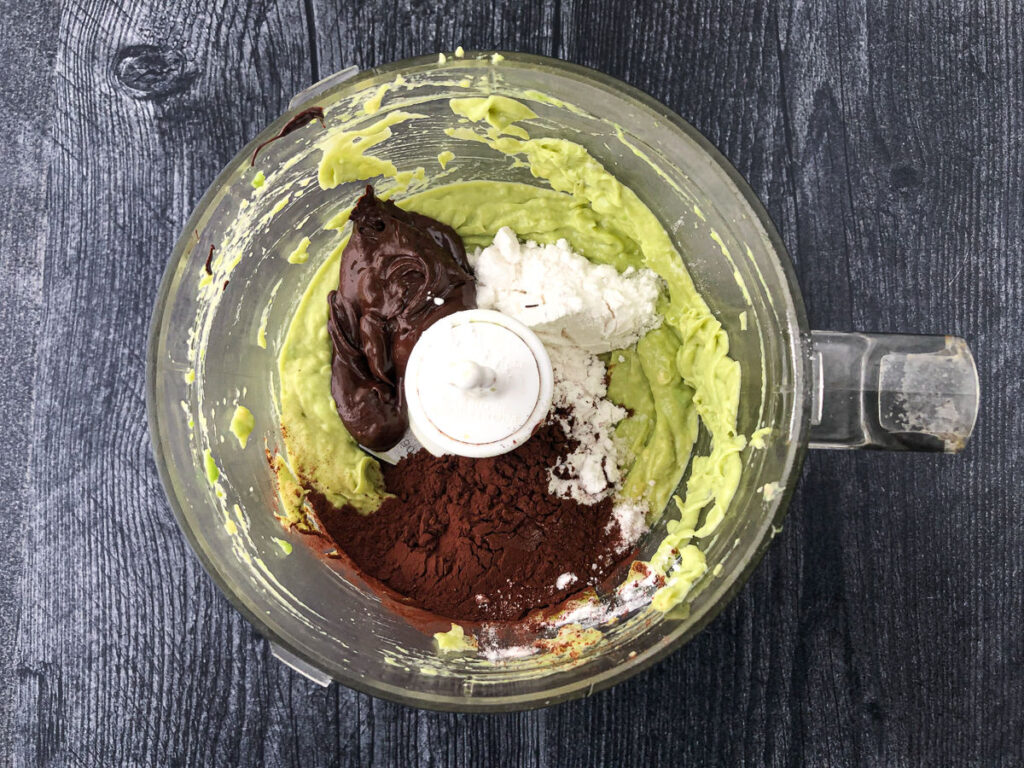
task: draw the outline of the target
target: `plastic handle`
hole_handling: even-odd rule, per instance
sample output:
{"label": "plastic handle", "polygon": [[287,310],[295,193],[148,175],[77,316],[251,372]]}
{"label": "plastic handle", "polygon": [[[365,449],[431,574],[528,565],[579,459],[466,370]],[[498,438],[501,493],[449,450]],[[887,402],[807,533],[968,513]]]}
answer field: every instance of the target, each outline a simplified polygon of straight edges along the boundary
{"label": "plastic handle", "polygon": [[297,110],[301,106],[310,101],[316,100],[326,91],[350,79],[359,73],[358,67],[351,66],[324,78],[294,95],[290,101],[288,107],[289,111]]}
{"label": "plastic handle", "polygon": [[964,449],[975,425],[979,404],[979,380],[973,357],[966,341],[957,337],[848,333],[813,331],[811,337],[812,390],[810,448],[865,448],[956,453]]}
{"label": "plastic handle", "polygon": [[331,677],[324,672],[307,663],[291,652],[283,648],[272,642],[269,642],[272,655],[286,665],[315,683],[323,687],[328,686],[332,681]]}

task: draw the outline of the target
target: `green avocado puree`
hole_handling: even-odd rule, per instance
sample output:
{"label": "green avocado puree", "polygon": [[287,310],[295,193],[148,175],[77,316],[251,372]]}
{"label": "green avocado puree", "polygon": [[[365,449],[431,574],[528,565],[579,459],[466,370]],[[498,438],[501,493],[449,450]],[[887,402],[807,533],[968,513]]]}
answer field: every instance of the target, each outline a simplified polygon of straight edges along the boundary
{"label": "green avocado puree", "polygon": [[240,448],[245,449],[249,437],[254,428],[255,423],[254,416],[250,410],[243,405],[236,405],[229,427],[230,431],[235,437],[239,444]]}

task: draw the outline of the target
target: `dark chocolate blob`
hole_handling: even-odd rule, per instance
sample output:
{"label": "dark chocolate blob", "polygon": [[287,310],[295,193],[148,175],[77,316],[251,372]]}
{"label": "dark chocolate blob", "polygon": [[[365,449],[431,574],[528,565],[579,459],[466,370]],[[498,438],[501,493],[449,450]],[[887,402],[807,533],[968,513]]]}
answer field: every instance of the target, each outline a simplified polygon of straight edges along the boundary
{"label": "dark chocolate blob", "polygon": [[370,185],[351,213],[352,234],[342,256],[338,289],[329,294],[328,328],[332,346],[332,369],[331,390],[339,414],[349,432],[363,447],[384,452],[400,442],[408,426],[403,380],[410,352],[424,330],[444,316],[475,307],[475,286],[462,241],[453,229],[429,217],[403,210],[391,202],[378,199]]}

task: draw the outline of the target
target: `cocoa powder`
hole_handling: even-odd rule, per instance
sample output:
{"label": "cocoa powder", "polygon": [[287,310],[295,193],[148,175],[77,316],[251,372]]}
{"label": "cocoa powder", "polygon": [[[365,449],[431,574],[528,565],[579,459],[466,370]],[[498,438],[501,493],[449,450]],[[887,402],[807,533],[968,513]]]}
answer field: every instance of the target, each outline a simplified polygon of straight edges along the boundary
{"label": "cocoa powder", "polygon": [[[386,488],[392,494],[375,513],[363,515],[351,508],[335,508],[316,492],[308,496],[324,535],[364,574],[407,598],[409,604],[448,618],[467,621],[515,621],[533,610],[558,604],[577,591],[605,582],[630,552],[622,545],[610,498],[589,507],[548,494],[548,471],[573,448],[559,425],[549,422],[518,450],[493,458],[435,457],[423,450],[393,466],[382,467]],[[576,576],[575,580],[564,578],[560,589],[556,583],[565,572]]]}

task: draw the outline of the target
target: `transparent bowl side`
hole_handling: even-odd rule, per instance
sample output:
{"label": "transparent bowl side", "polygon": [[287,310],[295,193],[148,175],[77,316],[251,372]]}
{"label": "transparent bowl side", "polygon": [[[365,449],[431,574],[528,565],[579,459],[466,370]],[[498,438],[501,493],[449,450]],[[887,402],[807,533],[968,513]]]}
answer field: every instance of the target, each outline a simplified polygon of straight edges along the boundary
{"label": "transparent bowl side", "polygon": [[[402,73],[407,85],[386,97],[380,114],[359,117],[364,123],[401,107],[426,117],[393,127],[393,136],[374,150],[403,170],[437,167],[437,153],[451,148],[457,156],[438,184],[478,178],[539,182],[483,145],[449,140],[442,131],[457,124],[446,99],[497,92],[520,98],[535,90],[554,99],[530,102],[539,118],[529,124],[530,133],[564,137],[581,143],[644,200],[669,230],[699,288],[730,336],[732,353],[742,366],[741,433],[772,426],[765,448],[744,450],[744,478],[724,524],[704,545],[710,572],[695,588],[685,609],[666,616],[648,610],[612,628],[594,651],[573,659],[526,659],[499,666],[463,657],[439,661],[431,639],[382,607],[378,599],[322,560],[275,520],[276,492],[264,453],[282,448],[274,397],[277,387],[276,356],[295,305],[310,276],[337,243],[337,233],[323,233],[323,224],[357,197],[365,181],[323,191],[315,182],[317,129],[298,131],[269,146],[260,157],[269,179],[262,191],[252,188],[248,157],[257,144],[279,132],[287,117],[270,126],[225,169],[195,211],[172,257],[155,311],[149,353],[149,410],[155,453],[171,503],[192,546],[224,592],[266,637],[345,685],[417,706],[447,709],[495,710],[537,706],[588,693],[635,673],[694,635],[741,585],[763,551],[795,481],[806,439],[803,334],[806,324],[790,266],[766,215],[735,171],[692,128],[651,99],[601,74],[548,59],[511,54],[499,66],[472,57],[440,67],[432,58],[412,60],[365,73],[322,96],[317,103],[338,114]],[[242,211],[250,224],[234,242],[241,257],[215,301],[201,300],[197,293],[209,247],[231,239]],[[226,428],[236,401],[245,404],[256,416],[256,429],[243,451]],[[312,238],[309,263],[290,265],[286,257],[303,234]],[[205,475],[203,449],[209,447],[220,470],[219,495]],[[207,339],[201,360],[194,351],[197,333]],[[266,350],[257,345],[258,330],[266,320]],[[287,197],[279,213],[268,214]],[[286,555],[281,540],[293,544]]]}

